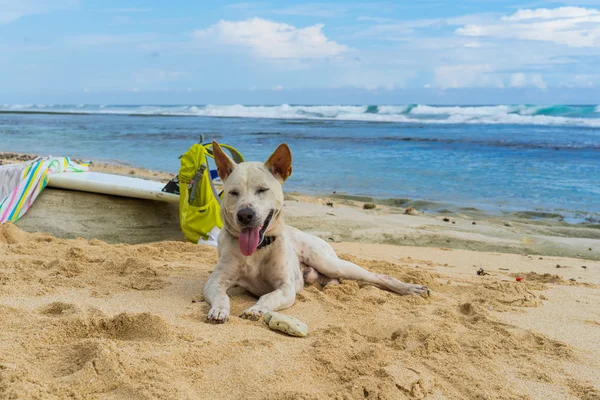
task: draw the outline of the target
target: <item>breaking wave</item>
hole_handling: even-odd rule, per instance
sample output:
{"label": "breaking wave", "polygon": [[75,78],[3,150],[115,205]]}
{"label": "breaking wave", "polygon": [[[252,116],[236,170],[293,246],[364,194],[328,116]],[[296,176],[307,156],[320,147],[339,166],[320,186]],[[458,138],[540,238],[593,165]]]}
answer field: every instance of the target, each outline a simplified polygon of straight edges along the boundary
{"label": "breaking wave", "polygon": [[414,104],[402,105],[332,105],[328,106],[308,105],[249,106],[241,105],[200,105],[154,106],[84,105],[5,104],[0,106],[0,113],[76,114],[109,114],[139,116],[181,116],[286,119],[291,120],[319,120],[412,123],[425,124],[503,124],[600,127],[600,105],[552,105],[548,106],[530,105],[460,106],[438,106]]}

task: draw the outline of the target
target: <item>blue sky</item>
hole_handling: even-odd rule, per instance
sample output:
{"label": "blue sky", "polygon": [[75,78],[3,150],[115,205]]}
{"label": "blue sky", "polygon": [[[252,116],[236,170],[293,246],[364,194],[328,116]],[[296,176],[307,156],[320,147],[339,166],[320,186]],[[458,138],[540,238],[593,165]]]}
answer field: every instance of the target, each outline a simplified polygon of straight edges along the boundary
{"label": "blue sky", "polygon": [[335,103],[436,103],[473,104],[484,103],[600,103],[600,1],[442,1],[434,0],[375,2],[238,2],[168,1],[0,0],[0,103],[226,104]]}

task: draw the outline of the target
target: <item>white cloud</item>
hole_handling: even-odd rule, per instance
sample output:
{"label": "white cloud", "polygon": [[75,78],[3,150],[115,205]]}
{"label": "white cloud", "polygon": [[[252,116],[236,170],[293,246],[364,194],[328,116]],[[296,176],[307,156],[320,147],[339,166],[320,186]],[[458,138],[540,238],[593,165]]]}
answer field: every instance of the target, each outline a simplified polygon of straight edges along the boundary
{"label": "white cloud", "polygon": [[131,88],[126,91],[133,93],[138,93],[142,91],[138,88]]}
{"label": "white cloud", "polygon": [[375,24],[366,28],[361,28],[355,33],[354,37],[376,37],[388,40],[398,41],[399,40],[408,40],[409,37],[420,33],[431,34],[432,31],[442,30],[449,27],[465,25],[485,25],[494,21],[491,14],[486,13],[482,14],[470,14],[456,17],[448,18],[405,20],[395,21],[391,19],[384,18],[358,17],[356,21],[363,22],[374,22]]}
{"label": "white cloud", "polygon": [[431,88],[431,85],[428,83],[424,85],[424,88],[427,89]]}
{"label": "white cloud", "polygon": [[[444,89],[481,88],[505,88],[506,86],[514,88],[535,88],[543,90],[547,90],[547,85],[542,76],[537,73],[524,73],[520,72],[507,75],[494,70],[489,64],[477,64],[475,65],[446,65],[436,68],[434,72],[435,86]],[[424,87],[427,88],[433,87],[427,83]]]}
{"label": "white cloud", "polygon": [[249,48],[259,57],[270,59],[325,59],[337,57],[348,50],[347,46],[342,45],[328,39],[322,31],[324,25],[319,24],[303,28],[299,28],[286,24],[258,18],[254,18],[243,21],[235,22],[222,20],[207,29],[195,31],[193,37],[201,41],[217,41],[224,44],[245,46]]}
{"label": "white cloud", "polygon": [[510,86],[513,87],[524,87],[527,81],[524,73],[513,73],[511,77],[510,82]]}
{"label": "white cloud", "polygon": [[86,93],[90,93],[90,92],[89,88],[83,88],[83,91]]}
{"label": "white cloud", "polygon": [[516,21],[536,19],[548,19],[571,18],[589,17],[595,15],[600,15],[600,11],[593,9],[588,9],[580,7],[561,7],[553,9],[547,9],[543,8],[537,9],[521,9],[512,15],[503,17],[502,20],[511,21]]}
{"label": "white cloud", "polygon": [[[597,87],[600,83],[600,75],[596,74],[577,74],[577,75],[570,77],[569,81],[563,83],[563,86],[570,87],[586,88],[590,88]],[[600,112],[600,108],[598,108],[598,112]]]}
{"label": "white cloud", "polygon": [[380,85],[371,83],[371,84],[367,83],[365,84],[360,85],[356,85],[353,87],[357,87],[371,91],[378,91],[382,90],[387,91],[391,91],[395,89],[396,85],[393,83],[382,84]]}
{"label": "white cloud", "polygon": [[271,89],[275,91],[280,91],[284,89],[285,88],[281,85],[276,85]]}
{"label": "white cloud", "polygon": [[28,15],[44,13],[59,9],[63,9],[73,7],[78,4],[78,0],[55,0],[51,1],[43,0],[0,0],[0,24],[6,24]]}
{"label": "white cloud", "polygon": [[494,73],[494,69],[489,64],[477,64],[475,65],[445,65],[437,67],[434,72],[435,86],[445,89],[468,88],[479,88],[484,87],[503,88],[504,86],[501,78]]}
{"label": "white cloud", "polygon": [[532,86],[536,87],[543,90],[547,89],[547,86],[541,75],[537,74],[532,74],[534,75],[531,75],[530,79]]}
{"label": "white cloud", "polygon": [[403,69],[396,68],[391,68],[387,66],[383,69],[375,68],[375,65],[370,66],[358,65],[351,68],[348,67],[336,74],[335,78],[331,79],[330,86],[337,88],[358,88],[373,91],[389,91],[400,88],[406,87],[407,82],[410,82],[415,76],[414,72]]}
{"label": "white cloud", "polygon": [[544,90],[548,87],[540,74],[515,73],[510,76],[510,81],[509,86],[519,88],[529,87],[533,87]]}
{"label": "white cloud", "polygon": [[468,24],[456,30],[457,35],[476,37],[493,37],[505,39],[514,39],[549,42],[566,45],[572,47],[600,47],[600,11],[596,9],[577,7],[561,7],[553,9],[544,8],[520,10],[513,14],[502,18],[490,24]]}

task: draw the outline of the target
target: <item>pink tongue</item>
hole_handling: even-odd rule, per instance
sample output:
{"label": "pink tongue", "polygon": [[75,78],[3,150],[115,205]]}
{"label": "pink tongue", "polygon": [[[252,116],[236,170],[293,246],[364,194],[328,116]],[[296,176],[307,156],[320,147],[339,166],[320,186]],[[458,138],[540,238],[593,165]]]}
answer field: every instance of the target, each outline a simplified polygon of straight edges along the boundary
{"label": "pink tongue", "polygon": [[241,252],[244,256],[248,256],[252,255],[255,251],[259,244],[260,227],[252,227],[250,228],[243,228],[239,236],[239,243]]}

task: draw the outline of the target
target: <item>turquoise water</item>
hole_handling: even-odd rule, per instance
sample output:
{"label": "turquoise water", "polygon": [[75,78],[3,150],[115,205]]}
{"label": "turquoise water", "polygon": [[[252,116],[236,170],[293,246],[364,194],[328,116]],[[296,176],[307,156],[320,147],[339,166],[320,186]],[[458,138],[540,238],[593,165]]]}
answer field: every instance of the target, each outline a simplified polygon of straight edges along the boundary
{"label": "turquoise water", "polygon": [[288,142],[294,154],[294,173],[286,184],[287,189],[327,195],[333,191],[380,197],[419,199],[487,209],[508,210],[556,210],[569,215],[600,212],[600,107],[593,105],[579,106],[557,105],[553,106],[509,105],[469,107],[428,106],[424,105],[366,106],[102,106],[0,105],[0,151],[9,151],[59,155],[101,160],[116,160],[136,166],[173,172],[178,170],[178,157],[201,135],[237,146],[249,160],[264,160],[280,142]]}

